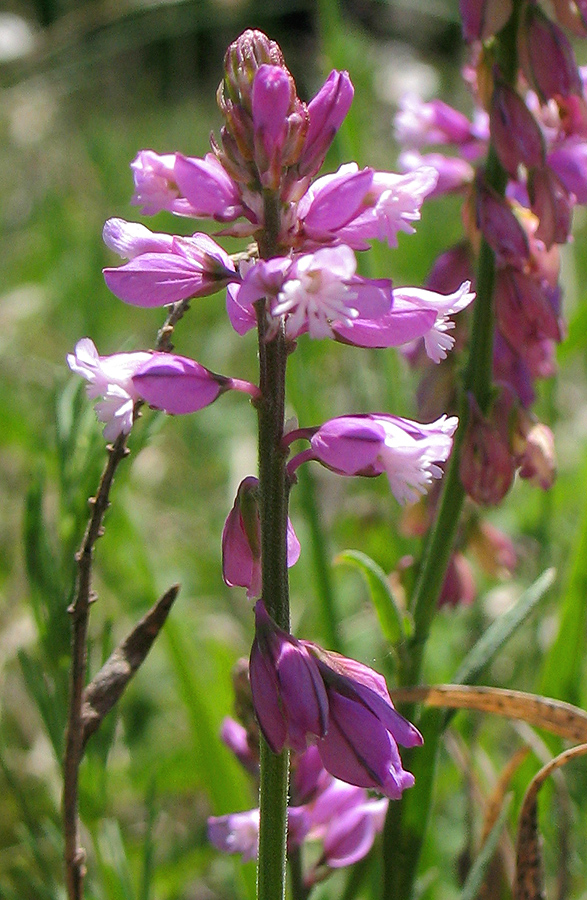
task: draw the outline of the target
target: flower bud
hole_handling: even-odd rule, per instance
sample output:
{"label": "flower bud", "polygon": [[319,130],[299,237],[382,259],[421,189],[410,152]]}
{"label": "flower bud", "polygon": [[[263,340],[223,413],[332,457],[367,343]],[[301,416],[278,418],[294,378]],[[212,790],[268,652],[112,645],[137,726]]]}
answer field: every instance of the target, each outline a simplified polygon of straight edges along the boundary
{"label": "flower bud", "polygon": [[278,44],[270,39],[260,30],[246,29],[228,48],[225,55],[224,65],[225,73],[224,79],[219,88],[218,97],[220,108],[224,112],[223,104],[230,102],[243,107],[252,116],[252,88],[255,75],[261,65],[266,64],[285,68],[285,62]]}
{"label": "flower bud", "polygon": [[477,182],[476,201],[476,224],[490,246],[496,254],[499,263],[504,264],[521,265],[529,257],[529,248],[528,241],[525,231],[515,215],[509,202],[479,178]]}
{"label": "flower bud", "polygon": [[544,143],[541,131],[534,117],[518,93],[500,77],[496,76],[490,114],[490,125],[491,139],[502,166],[513,179],[517,178],[519,165],[523,165],[528,169],[544,165]]}
{"label": "flower bud", "polygon": [[527,2],[524,7],[518,32],[518,48],[521,67],[530,85],[544,102],[553,99],[565,98],[572,94],[582,96],[582,85],[573,50],[563,31],[544,14],[538,4]]}
{"label": "flower bud", "polygon": [[562,182],[551,168],[547,165],[531,170],[528,182],[528,189],[532,210],[539,219],[539,225],[535,233],[536,237],[544,242],[545,246],[549,248],[555,243],[563,244],[568,240],[571,224],[571,216],[572,204],[570,196]]}
{"label": "flower bud", "polygon": [[[261,596],[261,531],[257,477],[247,476],[239,486],[234,505],[226,520],[222,536],[222,567],[224,580],[227,585],[246,587],[249,599]],[[300,545],[291,523],[288,518],[287,535],[287,563],[291,568],[300,556]]]}
{"label": "flower bud", "polygon": [[467,494],[480,505],[496,505],[505,497],[512,483],[515,471],[514,463],[505,431],[503,417],[497,418],[495,405],[489,419],[483,415],[473,395],[469,395],[469,419],[461,451],[460,470],[460,478]]}
{"label": "flower bud", "polygon": [[491,37],[502,29],[512,15],[513,5],[512,0],[459,0],[459,5],[463,26],[463,36],[467,43],[479,40],[484,41]]}

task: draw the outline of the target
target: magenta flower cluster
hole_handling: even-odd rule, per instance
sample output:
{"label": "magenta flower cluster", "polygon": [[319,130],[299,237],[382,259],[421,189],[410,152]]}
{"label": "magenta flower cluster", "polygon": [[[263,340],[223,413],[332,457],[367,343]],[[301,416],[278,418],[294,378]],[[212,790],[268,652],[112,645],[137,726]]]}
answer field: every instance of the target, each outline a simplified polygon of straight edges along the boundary
{"label": "magenta flower cluster", "polygon": [[[472,45],[472,61],[464,71],[476,107],[472,119],[437,99],[427,103],[414,96],[404,98],[396,120],[396,135],[404,148],[399,162],[408,172],[429,164],[439,173],[434,195],[461,192],[466,240],[442,254],[430,274],[428,286],[440,290],[452,290],[464,277],[472,280],[481,234],[495,254],[497,268],[494,295],[496,325],[493,349],[493,379],[501,389],[492,408],[481,412],[472,401],[470,427],[462,458],[461,477],[471,498],[482,504],[497,504],[510,488],[516,472],[544,488],[552,485],[555,469],[552,434],[529,412],[535,397],[534,383],[555,373],[555,349],[565,333],[561,310],[559,246],[569,240],[573,207],[587,203],[587,71],[577,66],[571,44],[560,26],[586,34],[582,4],[554,3],[554,11],[561,25],[550,19],[536,2],[520,3],[520,15],[512,18],[512,3],[499,0],[461,0],[464,36]],[[506,77],[491,52],[491,44],[481,45],[508,24],[514,30],[519,67],[517,78]],[[440,384],[431,371],[426,377],[427,397],[434,396],[439,411],[448,409],[452,383]],[[490,145],[504,173],[505,197],[488,182],[485,162]]]}
{"label": "magenta flower cluster", "polygon": [[[364,858],[371,848],[378,833],[382,830],[388,805],[388,798],[372,798],[365,788],[349,784],[331,775],[324,769],[317,748],[313,744],[302,753],[293,755],[292,766],[291,804],[288,809],[288,849],[292,851],[303,846],[319,848],[314,863],[304,875],[305,888],[309,888],[326,877],[331,870],[351,865]],[[209,818],[208,839],[223,852],[240,853],[243,861],[254,859],[258,851],[259,809],[253,809],[244,812]],[[225,720],[222,738],[244,764],[250,766],[250,761],[243,760],[238,750],[246,739],[246,730],[233,720]]]}
{"label": "magenta flower cluster", "polygon": [[[440,362],[454,345],[452,318],[475,298],[468,279],[446,294],[409,287],[394,288],[389,279],[369,279],[357,274],[356,252],[367,250],[374,239],[396,247],[398,232],[413,233],[424,198],[433,192],[439,179],[435,167],[425,164],[406,174],[379,172],[350,163],[331,174],[315,178],[352,101],[353,88],[347,73],[333,71],[309,105],[301,102],[277,45],[258,32],[248,31],[228,49],[218,99],[225,123],[205,158],[143,150],[132,164],[135,186],[133,201],[147,216],[165,210],[177,216],[209,219],[221,226],[219,234],[246,238],[250,248],[233,259],[213,237],[197,232],[185,237],[156,233],[139,224],[111,218],[103,229],[106,245],[127,262],[103,272],[108,286],[124,302],[144,307],[181,305],[226,289],[227,316],[238,335],[256,326],[266,343],[282,337],[291,353],[299,339],[330,339],[361,347],[396,347],[421,338],[431,361]],[[365,853],[382,823],[384,805],[364,793],[371,788],[395,800],[414,780],[403,768],[397,744],[412,748],[422,742],[418,730],[394,710],[384,679],[367,666],[326,651],[279,628],[267,612],[266,597],[255,606],[256,629],[250,660],[250,684],[256,716],[269,747],[277,754],[287,747],[302,755],[315,749],[324,772],[321,791],[301,813],[290,812],[290,840],[319,834],[327,866],[343,865]],[[398,502],[411,502],[429,489],[450,454],[457,418],[443,415],[426,425],[379,412],[370,414],[338,416],[317,426],[301,427],[286,434],[280,447],[285,459],[294,440],[308,440],[310,447],[291,458],[286,472],[292,487],[298,466],[311,459],[340,475],[373,477],[385,472]],[[254,406],[264,401],[260,387],[240,379],[216,374],[194,360],[166,352],[141,352],[101,357],[86,337],[68,358],[69,367],[87,380],[89,397],[101,399],[96,408],[108,441],[128,435],[141,402],[174,415],[195,412],[231,389],[248,394]],[[222,534],[222,572],[227,585],[244,587],[250,599],[262,596],[262,513],[255,476],[243,480]],[[211,824],[211,837],[217,845],[253,856],[259,817],[254,811]],[[301,547],[290,522],[287,534],[287,565],[295,564]]]}

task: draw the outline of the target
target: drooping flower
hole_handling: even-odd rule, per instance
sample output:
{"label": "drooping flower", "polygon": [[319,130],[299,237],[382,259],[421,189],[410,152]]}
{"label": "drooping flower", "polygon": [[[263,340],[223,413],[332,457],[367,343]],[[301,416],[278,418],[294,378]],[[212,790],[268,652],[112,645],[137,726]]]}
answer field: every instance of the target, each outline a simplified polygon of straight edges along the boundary
{"label": "drooping flower", "polygon": [[498,504],[506,495],[513,481],[516,466],[511,452],[508,431],[508,411],[509,397],[505,391],[487,416],[483,415],[473,395],[469,395],[469,419],[462,447],[459,469],[461,481],[467,493],[474,501],[483,506]]}
{"label": "drooping flower", "polygon": [[369,797],[364,789],[349,785],[337,779],[332,779],[329,785],[323,790],[314,803],[308,810],[309,829],[308,840],[322,839],[323,853],[305,881],[311,883],[319,879],[323,865],[333,870],[352,865],[367,855],[373,845],[377,833],[382,830],[388,805],[388,798],[375,799]]}
{"label": "drooping flower", "polygon": [[360,787],[375,788],[394,800],[414,782],[413,776],[403,769],[396,741],[409,748],[421,744],[423,740],[417,729],[394,709],[383,677],[365,665],[334,653],[330,653],[310,642],[298,640],[277,626],[269,616],[262,601],[255,605],[256,631],[250,658],[250,676],[253,701],[259,724],[271,749],[279,753],[285,745],[302,752],[308,743],[315,740],[324,768],[337,778]]}
{"label": "drooping flower", "polygon": [[84,338],[76,343],[74,353],[66,355],[69,369],[89,381],[86,389],[89,399],[104,398],[94,406],[99,420],[105,424],[103,435],[109,441],[113,441],[120,435],[129,433],[133,423],[133,413],[134,405],[141,396],[133,381],[133,376],[152,356],[146,352],[120,353],[108,356],[99,356],[94,343],[88,338]]}
{"label": "drooping flower", "polygon": [[[222,537],[222,568],[224,581],[227,585],[246,587],[249,599],[261,596],[261,528],[258,493],[258,478],[248,475],[239,486],[235,502],[225,522]],[[287,535],[287,562],[290,567],[296,563],[300,554],[300,545],[290,520],[288,518]]]}
{"label": "drooping flower", "polygon": [[289,464],[290,475],[303,462],[313,459],[339,474],[348,475],[376,476],[385,472],[389,480],[392,491],[397,500],[402,503],[414,501],[427,490],[435,478],[440,478],[443,473],[439,463],[445,462],[450,453],[453,435],[458,423],[457,418],[444,416],[429,424],[420,424],[406,419],[385,414],[365,414],[336,417],[315,428],[301,429],[288,433],[286,440],[287,444],[301,437],[310,441],[310,448],[293,457]]}

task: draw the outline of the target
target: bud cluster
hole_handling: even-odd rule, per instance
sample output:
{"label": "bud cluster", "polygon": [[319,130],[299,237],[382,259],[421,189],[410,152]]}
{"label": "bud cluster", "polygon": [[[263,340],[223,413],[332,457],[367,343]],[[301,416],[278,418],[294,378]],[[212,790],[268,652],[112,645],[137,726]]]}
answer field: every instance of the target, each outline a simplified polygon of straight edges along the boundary
{"label": "bud cluster", "polygon": [[[473,64],[467,67],[466,74],[476,105],[472,121],[438,101],[423,103],[414,97],[406,98],[396,119],[397,135],[404,148],[400,159],[406,169],[425,164],[434,166],[440,175],[435,193],[461,192],[466,241],[448,250],[437,260],[427,282],[434,290],[450,290],[464,278],[473,279],[482,236],[495,254],[496,270],[494,297],[496,326],[493,344],[493,376],[498,388],[489,409],[480,411],[471,400],[469,429],[462,456],[461,477],[469,496],[482,505],[500,503],[517,473],[546,489],[553,483],[555,465],[552,437],[547,428],[534,420],[529,410],[535,398],[534,383],[555,373],[555,347],[565,334],[561,313],[559,246],[569,240],[573,206],[587,203],[587,173],[584,141],[587,130],[586,73],[577,67],[571,44],[557,23],[549,19],[536,3],[521,3],[518,16],[513,17],[513,4],[496,0],[460,0],[465,39],[472,44]],[[454,380],[449,372],[439,377],[427,365],[421,390],[428,416],[450,408],[455,401]],[[514,79],[505,76],[494,53],[491,38],[505,27],[515,30],[520,71]],[[491,147],[502,167],[506,188],[502,194],[489,183],[483,161]],[[583,34],[579,11],[570,18],[564,3],[554,5],[562,25]],[[441,145],[443,152],[423,153],[424,146]],[[413,347],[411,361],[424,362],[423,354]],[[536,442],[528,437],[533,431],[549,437]],[[456,337],[461,346],[468,340],[463,329]],[[450,146],[456,155],[445,155]]]}

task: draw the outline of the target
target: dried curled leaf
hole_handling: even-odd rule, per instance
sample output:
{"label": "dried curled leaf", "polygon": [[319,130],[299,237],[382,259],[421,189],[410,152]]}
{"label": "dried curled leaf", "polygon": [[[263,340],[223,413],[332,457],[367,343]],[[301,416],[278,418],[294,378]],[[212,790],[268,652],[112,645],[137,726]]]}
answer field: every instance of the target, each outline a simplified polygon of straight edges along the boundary
{"label": "dried curled leaf", "polygon": [[84,746],[91,735],[96,731],[105,715],[112,709],[124,691],[128,683],[144,660],[160,631],[179,592],[179,585],[173,585],[145,615],[126,638],[113,652],[109,658],[84,690],[81,717]]}
{"label": "dried curled leaf", "polygon": [[583,755],[587,755],[587,742],[565,751],[553,759],[538,772],[531,781],[523,801],[519,822],[517,844],[516,877],[514,889],[514,900],[545,900],[537,817],[537,797],[540,789],[548,776],[571,760]]}
{"label": "dried curled leaf", "polygon": [[420,702],[428,706],[461,709],[470,709],[500,715],[508,718],[520,720],[570,740],[587,742],[587,713],[581,709],[565,702],[528,693],[492,687],[453,685],[439,685],[432,687],[411,687],[394,690],[390,693],[394,703]]}

